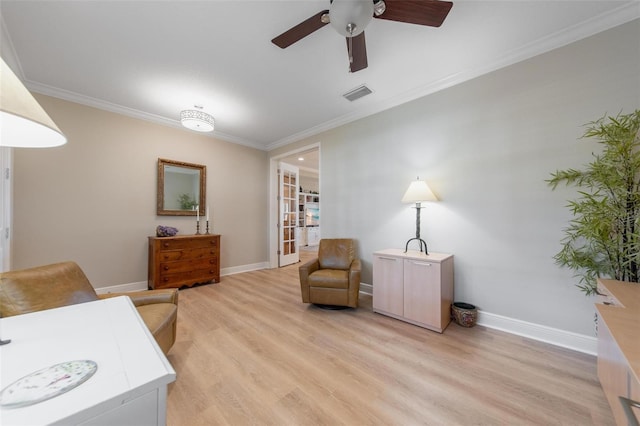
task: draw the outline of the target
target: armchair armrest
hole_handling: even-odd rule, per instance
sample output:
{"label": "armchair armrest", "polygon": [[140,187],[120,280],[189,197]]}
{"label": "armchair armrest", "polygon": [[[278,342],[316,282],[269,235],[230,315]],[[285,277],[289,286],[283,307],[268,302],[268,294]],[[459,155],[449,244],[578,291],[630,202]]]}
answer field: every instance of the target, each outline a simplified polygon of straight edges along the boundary
{"label": "armchair armrest", "polygon": [[301,282],[308,283],[308,276],[315,271],[319,270],[319,262],[318,258],[314,258],[299,267],[299,273]]}
{"label": "armchair armrest", "polygon": [[359,287],[361,276],[361,259],[354,259],[350,265],[349,274],[349,278],[350,286],[355,286],[357,290],[355,291],[359,291]]}
{"label": "armchair armrest", "polygon": [[318,258],[314,258],[299,267],[299,272],[301,291],[302,298],[304,303],[309,303],[309,287],[308,278],[310,274],[319,269],[319,262]]}
{"label": "armchair armrest", "polygon": [[158,289],[156,290],[112,293],[104,294],[97,296],[101,299],[120,296],[129,296],[136,307],[150,304],[163,303],[171,303],[177,305],[178,303],[178,289]]}

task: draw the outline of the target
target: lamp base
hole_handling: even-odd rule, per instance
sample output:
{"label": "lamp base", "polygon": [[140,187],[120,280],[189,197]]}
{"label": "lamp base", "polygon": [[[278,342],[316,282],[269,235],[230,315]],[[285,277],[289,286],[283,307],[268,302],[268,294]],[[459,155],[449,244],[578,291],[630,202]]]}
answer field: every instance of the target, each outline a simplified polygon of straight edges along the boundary
{"label": "lamp base", "polygon": [[427,246],[426,242],[422,239],[418,237],[416,237],[408,240],[405,247],[405,254],[408,250],[408,246],[411,241],[416,240],[420,242],[420,252],[422,252],[422,248],[424,244],[424,251],[425,255],[428,255]]}

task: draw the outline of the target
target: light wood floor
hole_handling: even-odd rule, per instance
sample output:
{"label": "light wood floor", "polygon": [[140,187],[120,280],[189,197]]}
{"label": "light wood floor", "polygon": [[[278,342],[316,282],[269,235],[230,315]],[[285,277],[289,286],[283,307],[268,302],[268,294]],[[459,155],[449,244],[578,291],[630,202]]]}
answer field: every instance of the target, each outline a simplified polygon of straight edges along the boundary
{"label": "light wood floor", "polygon": [[372,296],[361,296],[361,306],[358,310],[328,311],[301,303],[296,264],[285,268],[252,272],[223,277],[221,282],[179,291],[178,339],[168,356],[177,373],[177,381],[169,386],[167,415],[168,425],[369,425],[382,424],[405,425],[422,424],[449,425],[613,425],[613,418],[597,379],[595,357],[559,348],[478,326],[467,329],[451,323],[442,335],[372,312]]}

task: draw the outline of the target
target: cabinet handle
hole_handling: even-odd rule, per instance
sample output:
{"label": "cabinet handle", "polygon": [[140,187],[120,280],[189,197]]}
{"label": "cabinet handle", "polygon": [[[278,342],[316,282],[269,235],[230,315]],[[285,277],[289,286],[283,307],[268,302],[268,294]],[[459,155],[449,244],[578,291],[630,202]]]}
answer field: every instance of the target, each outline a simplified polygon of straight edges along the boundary
{"label": "cabinet handle", "polygon": [[413,264],[420,266],[426,266],[431,267],[432,265],[432,263],[416,261],[412,261]]}
{"label": "cabinet handle", "polygon": [[399,260],[397,258],[393,258],[389,257],[379,256],[378,258],[382,260],[386,260],[395,261]]}

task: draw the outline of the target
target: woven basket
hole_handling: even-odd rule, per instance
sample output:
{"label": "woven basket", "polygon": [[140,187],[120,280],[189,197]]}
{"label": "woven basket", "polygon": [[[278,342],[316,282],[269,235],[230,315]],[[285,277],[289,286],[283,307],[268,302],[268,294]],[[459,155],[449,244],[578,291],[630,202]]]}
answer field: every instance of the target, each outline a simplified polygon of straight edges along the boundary
{"label": "woven basket", "polygon": [[464,327],[472,327],[476,324],[477,318],[477,310],[475,306],[467,303],[460,302],[456,302],[451,305],[452,317],[456,323]]}

